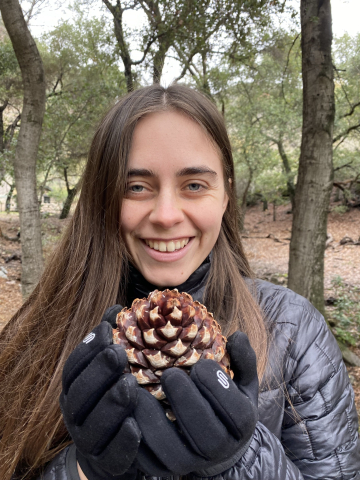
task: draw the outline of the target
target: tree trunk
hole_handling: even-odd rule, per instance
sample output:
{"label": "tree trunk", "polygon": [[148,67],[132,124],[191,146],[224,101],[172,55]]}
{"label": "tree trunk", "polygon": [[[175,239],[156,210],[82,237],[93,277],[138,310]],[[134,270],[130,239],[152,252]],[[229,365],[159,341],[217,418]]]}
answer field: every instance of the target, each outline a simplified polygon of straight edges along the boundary
{"label": "tree trunk", "polygon": [[124,66],[124,73],[128,92],[133,91],[134,87],[134,80],[132,70],[132,66],[134,63],[131,59],[129,48],[124,35],[123,24],[123,15],[124,11],[121,7],[121,5],[118,1],[115,7],[107,0],[103,0],[103,2],[113,16],[114,27],[114,31],[120,51],[120,55],[122,59]]}
{"label": "tree trunk", "polygon": [[36,45],[27,26],[18,0],[0,0],[0,7],[2,18],[12,43],[21,71],[24,89],[22,117],[14,161],[15,180],[20,220],[22,255],[22,292],[24,297],[28,296],[37,284],[43,269],[42,246],[41,240],[40,217],[36,189],[36,162],[45,108],[45,79],[42,61]]}
{"label": "tree trunk", "polygon": [[70,188],[68,181],[67,172],[67,168],[64,168],[64,176],[67,190],[68,194],[63,206],[62,210],[60,214],[59,219],[64,219],[68,217],[73,201],[80,188],[81,180],[78,181],[76,185],[72,188]]}
{"label": "tree trunk", "polygon": [[153,61],[153,84],[160,83],[163,69],[168,48],[166,44],[165,43],[161,43],[159,48],[157,52],[155,53]]}
{"label": "tree trunk", "polygon": [[282,141],[281,140],[277,142],[277,143],[279,154],[281,158],[283,163],[283,167],[287,177],[287,187],[290,198],[292,209],[293,212],[295,208],[295,193],[294,180],[294,176],[291,170],[290,164],[288,158],[284,149]]}
{"label": "tree trunk", "polygon": [[68,216],[74,199],[78,191],[77,185],[71,189],[69,189],[68,194],[59,217],[61,219],[66,219]]}
{"label": "tree trunk", "polygon": [[240,212],[240,230],[242,233],[244,229],[245,219],[248,192],[251,184],[253,175],[253,171],[249,168],[249,177],[245,187],[245,189],[242,195],[241,209]]}
{"label": "tree trunk", "polygon": [[301,0],[302,56],[303,98],[303,125],[301,150],[295,200],[295,207],[290,247],[289,274],[288,287],[310,300],[320,311],[324,313],[324,256],[327,228],[327,216],[333,180],[332,145],[334,117],[335,112],[333,70],[331,54],[332,34],[330,0]]}
{"label": "tree trunk", "polygon": [[[5,142],[4,139],[4,130],[3,113],[6,108],[8,104],[8,101],[6,100],[3,105],[0,106],[0,152],[3,153],[4,151],[4,146]],[[0,176],[0,182],[1,180],[1,174]]]}
{"label": "tree trunk", "polygon": [[11,203],[12,196],[15,188],[15,184],[13,182],[10,187],[10,189],[8,193],[6,198],[5,209],[6,213],[10,213]]}
{"label": "tree trunk", "polygon": [[[3,113],[8,103],[6,100],[2,106],[0,106],[0,153],[4,153],[4,130]],[[5,164],[1,162],[0,163],[0,185],[5,175]]]}

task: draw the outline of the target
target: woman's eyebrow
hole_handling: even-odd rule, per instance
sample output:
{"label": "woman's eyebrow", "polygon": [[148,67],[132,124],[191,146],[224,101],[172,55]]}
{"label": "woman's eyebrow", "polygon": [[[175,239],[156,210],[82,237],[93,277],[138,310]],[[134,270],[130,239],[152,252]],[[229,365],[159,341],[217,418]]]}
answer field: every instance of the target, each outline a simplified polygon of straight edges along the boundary
{"label": "woman's eyebrow", "polygon": [[130,169],[128,172],[127,177],[135,176],[154,177],[156,176],[154,172],[152,170],[146,169]]}
{"label": "woman's eyebrow", "polygon": [[176,176],[180,177],[181,176],[193,175],[200,174],[210,174],[216,177],[217,177],[217,173],[208,167],[206,166],[200,166],[198,167],[188,167],[184,168],[176,173]]}
{"label": "woman's eyebrow", "polygon": [[[198,167],[187,167],[182,169],[176,173],[176,176],[179,177],[197,174],[210,174],[213,176],[217,177],[217,173],[208,167],[206,166],[200,166]],[[156,175],[152,170],[148,169],[135,169],[137,168],[128,170],[128,177],[135,176],[151,177],[155,177]]]}

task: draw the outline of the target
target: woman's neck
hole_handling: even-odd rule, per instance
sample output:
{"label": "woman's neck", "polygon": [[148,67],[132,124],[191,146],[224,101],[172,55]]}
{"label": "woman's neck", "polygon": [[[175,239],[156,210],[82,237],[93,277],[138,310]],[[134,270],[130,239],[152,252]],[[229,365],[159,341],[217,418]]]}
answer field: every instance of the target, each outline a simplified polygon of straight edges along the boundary
{"label": "woman's neck", "polygon": [[[193,296],[193,299],[200,301],[202,297],[203,288],[205,285],[209,274],[211,263],[211,259],[212,251],[203,262],[190,276],[186,281],[181,284],[176,286],[160,287],[149,282],[142,275],[133,265],[129,264],[129,273],[127,289],[127,306],[129,307],[135,298],[140,298],[147,297],[150,292],[156,289],[161,290],[178,288],[179,292],[186,292]],[[197,294],[201,289],[201,293],[197,299]]]}

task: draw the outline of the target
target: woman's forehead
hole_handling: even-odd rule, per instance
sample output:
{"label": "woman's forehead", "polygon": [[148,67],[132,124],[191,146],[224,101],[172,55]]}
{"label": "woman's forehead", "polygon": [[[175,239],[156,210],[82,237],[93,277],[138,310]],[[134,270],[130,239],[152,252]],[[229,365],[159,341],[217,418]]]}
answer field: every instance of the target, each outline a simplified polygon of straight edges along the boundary
{"label": "woman's forehead", "polygon": [[[149,114],[140,121],[134,131],[129,156],[129,173],[135,169],[141,169],[156,170],[173,165],[178,176],[183,176],[186,169],[190,175],[190,168],[217,171],[222,168],[222,161],[219,149],[215,147],[213,142],[205,132],[204,128],[186,115],[176,111],[166,111]],[[149,172],[146,176],[150,176]]]}

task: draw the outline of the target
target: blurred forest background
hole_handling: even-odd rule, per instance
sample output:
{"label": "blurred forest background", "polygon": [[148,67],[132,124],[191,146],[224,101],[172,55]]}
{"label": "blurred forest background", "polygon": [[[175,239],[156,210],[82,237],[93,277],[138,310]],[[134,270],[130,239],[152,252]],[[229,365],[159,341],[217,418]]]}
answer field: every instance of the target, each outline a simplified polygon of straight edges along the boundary
{"label": "blurred forest background", "polygon": [[[342,349],[356,389],[360,384],[360,69],[360,34],[336,36],[331,43],[331,23],[330,6],[308,18],[299,14],[300,1],[291,3],[281,0],[77,0],[71,3],[57,2],[68,12],[56,26],[39,35],[33,27],[49,6],[48,0],[24,0],[17,11],[18,0],[2,0],[0,31],[0,322],[5,323],[21,304],[23,295],[27,296],[34,287],[47,257],[61,234],[76,204],[81,176],[93,132],[104,112],[129,90],[156,82],[181,82],[199,89],[215,103],[224,116],[231,138],[236,166],[238,197],[242,212],[242,231],[245,247],[256,275],[289,286],[309,298],[324,313]],[[313,40],[327,29],[328,67],[329,93],[324,94],[329,101],[329,124],[321,126],[327,137],[317,148],[325,154],[318,166],[319,181],[305,178],[313,166],[306,141],[306,127],[317,116],[309,110],[316,96],[306,97],[304,54],[310,27]],[[21,129],[28,117],[23,111],[31,95],[39,95],[40,82],[44,92],[38,125],[39,142],[27,150],[21,150]],[[312,251],[303,253],[314,258],[303,272],[295,265],[301,237]],[[318,198],[326,192],[319,209],[322,216],[317,217],[306,204],[306,199]],[[11,8],[19,20],[20,30],[14,33],[8,27]],[[302,225],[317,233],[313,240],[300,231]],[[33,212],[34,216],[20,222],[19,212]],[[20,192],[20,182],[26,178],[28,191]],[[29,245],[37,235],[41,249]],[[304,216],[308,210],[313,219],[312,227]],[[297,273],[304,288],[298,287],[293,272]],[[26,48],[21,50],[26,42],[31,55],[26,58]]]}

